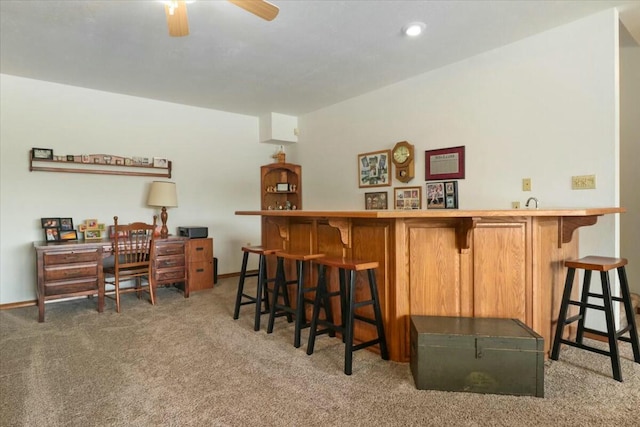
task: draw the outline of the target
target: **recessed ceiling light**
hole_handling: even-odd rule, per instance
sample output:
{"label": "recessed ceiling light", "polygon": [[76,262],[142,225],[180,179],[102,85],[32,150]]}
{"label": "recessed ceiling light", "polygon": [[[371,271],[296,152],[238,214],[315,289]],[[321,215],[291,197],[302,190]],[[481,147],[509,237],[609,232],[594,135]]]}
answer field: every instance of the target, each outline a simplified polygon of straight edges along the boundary
{"label": "recessed ceiling light", "polygon": [[426,24],[422,22],[413,22],[403,27],[403,33],[408,36],[413,37],[415,37],[419,35],[423,32],[426,27]]}

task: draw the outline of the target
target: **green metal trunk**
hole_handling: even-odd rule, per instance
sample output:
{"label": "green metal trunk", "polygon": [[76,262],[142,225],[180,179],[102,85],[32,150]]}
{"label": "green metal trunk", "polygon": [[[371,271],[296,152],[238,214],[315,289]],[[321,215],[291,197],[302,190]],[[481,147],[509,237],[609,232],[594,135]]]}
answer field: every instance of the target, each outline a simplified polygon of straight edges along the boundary
{"label": "green metal trunk", "polygon": [[517,395],[544,396],[544,347],[543,338],[517,319],[469,318],[459,317],[411,316],[411,360],[410,364],[416,387],[419,389]]}

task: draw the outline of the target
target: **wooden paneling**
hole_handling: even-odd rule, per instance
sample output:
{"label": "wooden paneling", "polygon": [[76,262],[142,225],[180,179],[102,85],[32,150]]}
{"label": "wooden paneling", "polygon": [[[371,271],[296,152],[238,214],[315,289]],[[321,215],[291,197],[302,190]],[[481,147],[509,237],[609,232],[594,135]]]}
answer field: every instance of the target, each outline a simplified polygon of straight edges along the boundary
{"label": "wooden paneling", "polygon": [[[378,211],[339,212],[269,211],[239,213],[263,215],[263,243],[270,247],[277,247],[378,261],[377,281],[390,359],[407,363],[410,357],[409,336],[409,319],[411,314],[422,315],[506,318],[519,319],[545,338],[545,352],[550,349],[564,282],[563,260],[578,256],[578,238],[574,231],[572,241],[563,243],[562,215],[579,216],[621,212],[620,208],[605,208],[594,210],[550,211],[470,211],[441,212],[431,211],[408,212]],[[375,333],[370,325],[357,324],[354,339],[361,341],[373,338]],[[368,298],[364,275],[358,277],[358,297]],[[330,272],[330,289],[338,289],[338,277],[336,272]],[[334,315],[339,312],[336,301]],[[579,220],[572,223],[583,225]]]}
{"label": "wooden paneling", "polygon": [[527,313],[531,311],[527,295],[531,294],[530,287],[527,282],[527,272],[526,259],[527,253],[526,238],[527,222],[515,222],[481,223],[474,229],[473,237],[474,241],[473,246],[474,259],[473,264],[474,290],[474,316],[481,317],[516,318],[529,325],[531,320]]}
{"label": "wooden paneling", "polygon": [[460,267],[458,253],[456,246],[456,230],[449,224],[423,224],[409,227],[408,251],[409,255],[408,265],[410,290],[410,314],[418,315],[459,316],[461,311],[460,302]]}

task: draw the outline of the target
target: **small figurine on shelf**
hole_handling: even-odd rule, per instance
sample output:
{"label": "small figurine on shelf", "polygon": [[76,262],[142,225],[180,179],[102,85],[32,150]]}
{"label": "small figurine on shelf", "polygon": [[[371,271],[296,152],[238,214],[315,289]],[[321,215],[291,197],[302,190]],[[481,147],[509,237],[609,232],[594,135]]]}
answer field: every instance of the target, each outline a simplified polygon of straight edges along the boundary
{"label": "small figurine on shelf", "polygon": [[278,163],[285,163],[286,157],[283,146],[281,145],[278,150],[272,157],[272,158],[276,159]]}

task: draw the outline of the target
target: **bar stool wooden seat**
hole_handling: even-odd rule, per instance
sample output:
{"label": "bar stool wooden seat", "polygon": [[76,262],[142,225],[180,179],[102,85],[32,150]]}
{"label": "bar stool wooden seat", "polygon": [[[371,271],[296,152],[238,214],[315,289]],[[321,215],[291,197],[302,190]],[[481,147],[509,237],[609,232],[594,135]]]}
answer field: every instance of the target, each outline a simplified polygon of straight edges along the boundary
{"label": "bar stool wooden seat", "polygon": [[[618,340],[631,343],[635,362],[640,364],[640,349],[638,337],[638,332],[632,307],[630,293],[625,268],[627,260],[623,258],[614,258],[595,256],[589,256],[576,260],[567,261],[563,264],[568,268],[555,337],[551,355],[551,359],[558,361],[561,343],[608,356],[611,360],[613,376],[617,381],[622,381],[618,344]],[[585,320],[587,309],[604,311],[607,331],[604,332],[585,327]],[[590,333],[608,338],[609,351],[598,349],[583,343],[584,332]],[[614,318],[613,301],[622,302],[626,313],[627,325],[619,330],[616,330]],[[571,295],[576,269],[584,269],[583,283],[580,301],[571,300]],[[608,271],[617,269],[620,286],[620,297],[612,296]],[[602,290],[601,294],[590,291],[591,271],[600,271]],[[562,338],[565,325],[578,321],[578,326],[575,341]],[[579,313],[567,319],[568,305],[575,305],[579,307]],[[589,297],[603,299],[603,305],[592,304],[588,302]],[[623,336],[628,331],[629,337]]]}
{"label": "bar stool wooden seat", "polygon": [[[339,258],[332,258],[326,257],[318,260],[320,271],[310,328],[310,332],[306,354],[311,355],[314,350],[316,336],[327,329],[341,333],[345,344],[345,354],[344,373],[349,376],[352,372],[352,366],[353,352],[379,343],[381,357],[385,360],[389,359],[377,287],[375,272],[379,265],[378,262]],[[341,317],[340,324],[336,324],[327,314],[323,320],[319,316],[322,301],[336,295],[340,295]],[[353,336],[355,320],[361,321],[375,325],[377,332],[377,338],[355,345]],[[356,302],[356,273],[360,271],[366,271],[367,275],[371,299]],[[330,293],[327,286],[326,271],[327,267],[338,268],[340,291]],[[357,314],[355,309],[372,304],[374,315],[373,319]],[[325,330],[317,331],[317,325],[324,326]],[[325,303],[326,308],[330,305]],[[347,271],[349,276],[347,281]]]}
{"label": "bar stool wooden seat", "polygon": [[[255,304],[254,330],[258,331],[260,327],[261,314],[269,313],[268,283],[275,281],[275,278],[269,278],[267,274],[267,269],[266,256],[275,254],[278,249],[266,249],[260,246],[247,246],[242,248],[243,257],[238,286],[233,318],[238,320],[240,312],[240,307],[244,305]],[[257,277],[257,285],[255,295],[251,295],[245,292],[244,287],[246,277]],[[257,272],[247,273],[247,267],[249,254],[256,254],[259,256]]]}
{"label": "bar stool wooden seat", "polygon": [[[313,300],[304,297],[306,292],[315,291],[315,287],[305,287],[304,279],[305,265],[311,261],[315,261],[325,256],[324,254],[318,254],[298,253],[282,251],[276,252],[277,262],[277,266],[275,282],[273,290],[272,302],[267,330],[267,333],[273,333],[275,318],[283,316],[287,316],[288,321],[291,322],[292,314],[295,320],[294,341],[294,347],[299,348],[301,344],[301,330],[310,326],[306,319],[305,308],[306,303],[313,304]],[[286,279],[284,259],[295,261],[296,265],[296,279],[288,280]],[[296,290],[296,303],[294,308],[290,303],[288,287],[295,284]],[[279,297],[282,297],[283,303],[279,303]]]}

